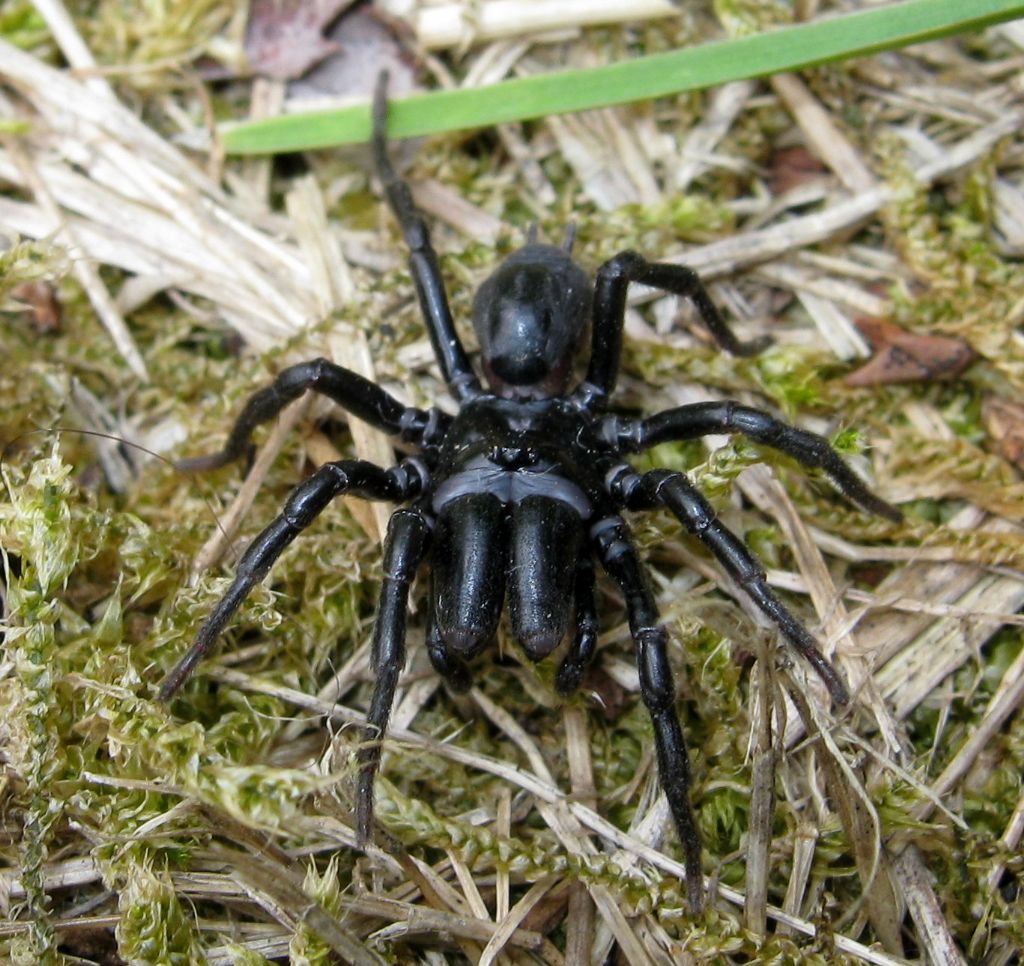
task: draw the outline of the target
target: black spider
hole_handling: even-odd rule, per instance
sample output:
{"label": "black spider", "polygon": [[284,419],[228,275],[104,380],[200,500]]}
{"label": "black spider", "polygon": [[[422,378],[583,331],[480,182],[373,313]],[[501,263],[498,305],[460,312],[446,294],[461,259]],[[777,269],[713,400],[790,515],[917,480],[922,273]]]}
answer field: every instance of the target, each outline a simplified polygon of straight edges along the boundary
{"label": "black spider", "polygon": [[[843,493],[869,511],[899,520],[899,511],[870,492],[822,437],[786,425],[764,412],[729,401],[687,405],[640,419],[602,412],[617,379],[627,286],[635,281],[692,299],[716,342],[733,354],[752,354],[764,343],[740,343],[720,316],[695,272],[682,266],[652,263],[628,250],[601,265],[594,284],[571,257],[571,235],[562,248],[538,243],[532,236],[481,285],[471,311],[488,386],[483,388],[457,335],[429,233],[386,152],[386,78],[380,78],[373,103],[373,144],[376,169],[410,251],[410,268],[438,364],[459,408],[455,416],[405,406],[376,384],[323,358],[293,366],[249,400],[221,452],[182,463],[189,471],[215,468],[246,454],[252,430],[309,389],[324,394],[350,413],[419,450],[388,470],[355,458],[325,464],[293,491],[279,517],[254,540],[240,560],[233,583],[206,620],[190,650],[163,681],[159,697],[166,702],[180,688],[249,592],[294,538],[343,492],[402,505],[390,518],[384,552],[384,577],[373,640],[372,665],[376,676],[365,739],[358,756],[357,825],[363,843],[371,837],[373,782],[405,652],[406,604],[418,566],[428,560],[432,570],[427,648],[433,666],[455,692],[470,687],[469,664],[493,639],[507,594],[513,635],[533,662],[548,657],[572,630],[555,682],[560,695],[574,693],[595,653],[597,626],[593,559],[595,555],[624,595],[637,660],[641,691],[653,722],[660,778],[684,849],[689,901],[694,910],[702,906],[701,849],[689,798],[689,767],[666,648],[667,635],[622,511],[667,508],[700,540],[821,677],[837,704],[849,700],[845,686],[806,630],[769,589],[761,565],[682,473],[659,469],[639,474],[622,458],[662,442],[736,431],[826,472]],[[573,364],[589,322],[593,328],[586,379],[570,391]]]}

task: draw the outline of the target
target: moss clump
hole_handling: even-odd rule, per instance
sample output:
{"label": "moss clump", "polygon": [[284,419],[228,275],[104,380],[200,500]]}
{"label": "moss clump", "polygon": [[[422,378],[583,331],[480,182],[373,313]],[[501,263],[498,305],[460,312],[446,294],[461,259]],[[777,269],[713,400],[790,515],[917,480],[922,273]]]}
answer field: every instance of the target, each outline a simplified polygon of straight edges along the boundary
{"label": "moss clump", "polygon": [[[34,964],[90,954],[65,927],[85,912],[109,945],[102,955],[137,962],[294,962],[458,960],[473,922],[466,870],[490,910],[505,877],[513,905],[537,883],[557,880],[526,928],[548,931],[537,960],[565,942],[564,898],[577,883],[611,899],[652,955],[720,962],[847,962],[823,921],[844,932],[865,907],[853,832],[839,819],[838,782],[825,774],[821,737],[786,745],[777,770],[763,890],[772,904],[798,892],[795,912],[819,923],[817,939],[754,931],[722,904],[691,918],[670,865],[681,854],[672,829],[641,828],[663,855],[660,866],[579,821],[581,798],[623,834],[635,821],[659,817],[649,717],[637,689],[633,647],[615,589],[601,585],[602,638],[594,674],[570,703],[585,731],[573,733],[552,688],[554,662],[522,667],[502,627],[496,647],[474,667],[477,693],[499,705],[521,730],[513,736],[479,710],[486,702],[445,693],[422,653],[425,587],[416,587],[400,719],[420,742],[390,740],[378,793],[379,840],[390,856],[354,847],[351,761],[371,688],[366,647],[379,585],[380,547],[341,503],[328,509],[249,597],[219,645],[168,709],[152,700],[156,683],[183,652],[231,577],[233,558],[193,575],[193,563],[241,484],[237,467],[194,479],[114,445],[130,468],[115,487],[97,439],[67,427],[165,439],[174,457],[211,449],[247,397],[296,356],[313,357],[358,332],[367,339],[378,379],[421,407],[444,401],[406,269],[353,267],[357,296],[262,357],[242,353],[215,300],[185,302],[175,290],[131,311],[129,324],[152,378],[142,386],[119,357],[69,270],[72,258],[47,242],[18,242],[0,256],[4,495],[0,508],[6,659],[0,702],[9,775],[1,801],[16,835],[0,846],[14,900],[0,959]],[[966,337],[982,357],[953,384],[849,388],[797,300],[753,274],[721,283],[731,309],[778,338],[756,359],[706,349],[706,335],[641,306],[658,325],[627,345],[617,406],[646,413],[680,403],[679,382],[698,384],[830,435],[836,447],[906,499],[904,523],[868,519],[788,457],[738,438],[708,456],[701,442],[663,445],[634,461],[689,472],[732,528],[756,548],[783,596],[817,634],[839,608],[860,635],[856,602],[900,572],[885,555],[941,557],[936,580],[950,561],[1022,565],[1022,538],[1012,527],[950,528],[965,506],[1014,522],[1021,514],[1021,484],[1012,467],[991,455],[980,413],[988,393],[1020,394],[1020,269],[1002,256],[990,231],[999,152],[964,180],[924,190],[912,185],[902,149],[879,134],[900,103],[877,98],[873,63],[815,71],[810,88],[862,144],[880,145],[878,169],[899,192],[883,223],[795,256],[803,269],[841,276],[845,286],[895,280],[896,323]],[[689,130],[704,119],[708,97],[691,94],[603,117],[648,168],[632,203],[608,212],[582,188],[588,179],[543,121],[512,131],[557,199],[543,206],[498,133],[429,143],[413,164],[411,181],[435,178],[510,226],[493,246],[436,230],[457,321],[471,345],[467,316],[475,287],[535,218],[556,243],[568,222],[578,224],[577,254],[590,269],[622,248],[653,256],[802,213],[772,197],[775,156],[803,139],[781,101],[761,87],[704,161],[710,166],[684,195],[671,189],[674,164],[689,163]],[[1010,718],[946,800],[966,818],[966,830],[939,813],[917,820],[926,787],[953,761],[1021,653],[1020,628],[1004,629],[902,721],[881,724],[860,700],[822,728],[866,794],[890,850],[912,841],[927,858],[950,931],[971,959],[1009,959],[1021,945],[1020,857],[1003,839],[1019,799],[1023,741],[1020,718]],[[787,665],[788,655],[716,572],[702,545],[663,513],[633,520],[667,624],[708,872],[741,890],[751,884],[752,710],[760,699],[753,667]],[[111,81],[159,128],[206,110],[178,68],[211,51],[239,51],[238,4],[97,2],[70,6],[102,64],[128,68]],[[755,30],[792,17],[792,4],[731,2],[697,4],[660,26],[591,29],[565,48],[533,47],[538,63],[632,56],[704,38],[714,11],[731,32]],[[744,469],[770,463],[818,543],[837,597],[815,613],[804,592],[820,574],[803,574],[780,522],[740,497]],[[378,232],[381,250],[400,244],[365,173],[334,157],[309,164],[343,231]],[[237,538],[242,543],[273,518],[312,460],[299,429],[264,478]],[[18,281],[54,282],[65,325],[42,337],[9,296]],[[33,7],[0,2],[0,30],[57,62]],[[938,82],[935,44],[923,55],[888,55],[882,67]],[[346,456],[354,451],[342,420],[315,408],[311,416]],[[250,89],[237,79],[212,90],[214,114],[232,111]],[[537,755],[562,793],[554,805],[530,792]],[[285,163],[272,169],[270,199],[286,194],[296,169]],[[950,62],[998,57],[997,40],[980,40]],[[445,924],[426,938],[400,923],[429,914]],[[843,538],[867,559],[852,565],[821,532]],[[594,791],[569,768],[581,751],[590,756]],[[449,70],[468,69],[479,51],[448,52]],[[880,767],[893,729],[902,771]],[[76,401],[82,388],[99,404],[88,426]],[[870,669],[857,637],[838,648]],[[338,675],[340,693],[300,708]],[[798,862],[811,823],[817,836],[812,861]],[[876,923],[856,919],[864,943],[880,938]],[[126,277],[103,265],[103,280],[116,292]],[[936,136],[957,135],[955,109]],[[906,954],[922,945],[910,918]],[[268,223],[262,202],[250,212],[253,226]],[[17,120],[27,146],[38,132]]]}
{"label": "moss clump", "polygon": [[183,908],[176,891],[167,874],[154,871],[145,854],[131,858],[122,855],[117,862],[117,876],[108,867],[107,878],[118,891],[120,919],[117,929],[119,951],[129,962],[157,966],[193,966],[207,961],[194,930],[194,920],[189,910]]}
{"label": "moss clump", "polygon": [[885,229],[922,288],[912,292],[901,286],[894,291],[896,311],[894,321],[908,329],[962,337],[985,361],[966,374],[967,380],[1014,399],[1024,393],[1024,347],[1019,332],[1024,316],[1020,293],[1024,287],[1024,269],[997,252],[992,235],[992,203],[995,173],[990,163],[979,164],[961,184],[958,198],[930,193],[916,181],[891,143],[884,143],[882,153],[890,183],[896,187],[898,199],[885,210]]}

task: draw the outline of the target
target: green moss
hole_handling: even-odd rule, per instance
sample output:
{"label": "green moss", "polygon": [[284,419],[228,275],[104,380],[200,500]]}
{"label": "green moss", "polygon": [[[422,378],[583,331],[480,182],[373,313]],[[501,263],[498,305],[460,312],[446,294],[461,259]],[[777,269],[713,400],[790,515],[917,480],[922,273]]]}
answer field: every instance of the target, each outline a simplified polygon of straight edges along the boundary
{"label": "green moss", "polygon": [[993,171],[987,163],[979,164],[964,182],[959,197],[931,194],[919,185],[903,164],[898,147],[884,141],[881,153],[889,181],[897,190],[897,199],[885,209],[885,221],[890,240],[914,273],[921,289],[912,293],[902,287],[893,293],[896,303],[895,322],[908,329],[957,336],[967,341],[987,365],[968,370],[964,379],[1019,397],[1024,390],[1024,348],[1017,332],[1021,321],[1019,294],[1024,286],[1024,269],[998,254],[991,237]]}
{"label": "green moss", "polygon": [[207,961],[197,941],[192,912],[182,907],[175,889],[167,875],[155,873],[145,856],[134,861],[124,856],[119,861],[117,886],[121,916],[117,929],[119,951],[129,962],[157,966],[199,966]]}
{"label": "green moss", "polygon": [[[60,676],[54,665],[57,650],[59,607],[53,596],[65,586],[81,552],[81,538],[71,525],[71,513],[65,501],[70,490],[67,467],[53,454],[36,462],[23,486],[12,491],[9,478],[5,479],[12,502],[2,506],[4,529],[4,565],[8,611],[5,648],[13,663],[14,675],[2,692],[4,719],[13,727],[7,756],[13,771],[22,778],[23,835],[18,852],[18,864],[26,897],[19,914],[29,922],[29,931],[11,951],[15,963],[55,963],[57,942],[51,915],[51,901],[44,884],[44,866],[54,848],[57,829],[64,813],[63,797],[56,793],[57,784],[67,777],[68,760],[59,737],[67,724],[60,692]],[[14,566],[21,570],[21,579],[14,578]]]}
{"label": "green moss", "polygon": [[244,10],[238,0],[179,0],[173,3],[152,3],[145,0],[80,0],[72,9],[78,26],[99,61],[122,68],[121,80],[142,91],[165,92],[169,86],[180,86],[174,73],[208,52],[211,38],[215,37]]}
{"label": "green moss", "polygon": [[[343,916],[343,904],[341,900],[343,884],[339,879],[338,857],[332,857],[321,874],[312,862],[307,869],[303,886],[305,893],[319,904],[322,909],[334,918],[339,919]],[[329,966],[337,961],[333,949],[305,925],[300,925],[289,945],[290,962],[299,966]]]}
{"label": "green moss", "polygon": [[538,832],[530,841],[497,835],[489,829],[438,815],[425,801],[405,797],[385,778],[378,778],[378,817],[407,848],[454,851],[466,866],[488,868],[500,867],[515,875],[518,881],[532,882],[549,875],[558,874],[604,886],[623,904],[631,915],[653,910],[667,920],[675,919],[686,906],[677,882],[662,878],[655,872],[627,871],[604,855],[585,855],[567,851],[552,839],[551,831]]}
{"label": "green moss", "polygon": [[43,19],[33,3],[28,0],[6,0],[0,7],[0,36],[9,43],[24,50],[36,50],[48,41],[48,32]]}
{"label": "green moss", "polygon": [[[221,438],[244,399],[284,365],[284,353],[316,355],[326,332],[366,331],[380,378],[401,383],[414,404],[433,405],[439,384],[406,371],[400,353],[424,338],[405,268],[373,276],[356,271],[359,294],[351,305],[260,359],[239,358],[220,326],[155,299],[129,318],[153,380],[141,387],[119,359],[78,285],[67,278],[70,258],[48,243],[22,243],[0,255],[0,344],[9,362],[0,370],[6,495],[0,506],[10,672],[0,683],[0,719],[8,726],[4,813],[22,824],[0,854],[25,887],[10,916],[21,932],[0,949],[14,963],[58,962],[61,918],[111,889],[116,895],[118,956],[135,962],[201,962],[215,943],[241,963],[266,963],[245,941],[249,925],[270,930],[268,913],[233,885],[217,843],[250,831],[274,861],[308,861],[305,892],[337,920],[363,888],[408,898],[398,877],[350,847],[354,728],[340,729],[329,757],[321,720],[293,725],[296,710],[284,699],[227,685],[216,670],[225,663],[260,680],[313,693],[367,640],[379,581],[380,549],[340,505],[328,510],[249,598],[219,646],[169,709],[153,702],[154,684],[184,651],[229,578],[231,560],[192,580],[191,565],[240,483],[237,467],[194,480],[152,462],[124,495],[108,490],[90,438],[50,427],[79,424],[67,401],[72,375],[110,408],[147,424],[174,418],[190,433],[174,456],[199,452]],[[1020,395],[1024,370],[1019,342],[1021,274],[991,242],[993,167],[982,163],[967,179],[926,192],[915,187],[894,146],[878,138],[881,169],[900,195],[886,213],[886,240],[871,228],[858,240],[895,251],[915,280],[896,292],[896,323],[968,338],[982,358],[954,384],[848,389],[836,359],[785,338],[757,358],[627,341],[621,403],[649,412],[682,379],[764,406],[799,422],[812,415],[834,427],[833,444],[850,457],[868,456],[884,485],[918,495],[902,525],[867,518],[790,459],[738,438],[709,458],[699,443],[665,444],[634,461],[688,471],[770,568],[792,568],[792,550],[768,517],[734,500],[736,476],[751,463],[770,463],[807,523],[859,545],[939,548],[949,559],[1022,567],[1024,546],[1016,532],[949,530],[948,520],[967,503],[1012,520],[1022,516],[1020,475],[991,451],[980,413],[986,394]],[[487,897],[496,869],[510,872],[514,898],[547,874],[606,887],[627,915],[651,913],[676,943],[700,962],[842,962],[825,927],[817,941],[750,935],[736,917],[712,908],[698,921],[686,914],[679,882],[642,863],[625,873],[607,855],[581,856],[564,845],[521,795],[510,835],[477,823],[509,785],[488,772],[395,742],[377,788],[382,835],[443,870],[449,853],[466,863]],[[765,164],[793,126],[776,101],[762,97],[736,123],[720,149],[746,164],[711,171],[685,196],[604,213],[582,196],[570,167],[549,144],[542,123],[527,129],[559,199],[542,213],[488,134],[473,143],[433,142],[415,160],[415,177],[433,176],[510,225],[495,246],[442,241],[454,312],[465,331],[472,290],[538,215],[543,236],[558,240],[569,221],[578,224],[580,258],[591,267],[624,247],[659,255],[733,230],[738,218],[728,201],[757,193]],[[775,645],[727,594],[706,584],[674,595],[686,553],[706,553],[667,513],[635,521],[673,632],[670,650],[691,757],[707,870],[742,887],[750,808],[749,665]],[[973,962],[1023,945],[1021,898],[987,884],[995,862],[1019,878],[1021,857],[998,842],[1019,797],[1024,755],[1022,722],[1011,718],[957,794],[970,829],[909,820],[922,793],[903,778],[873,774],[868,790],[886,835],[917,843],[938,880],[949,926]],[[176,71],[204,53],[209,38],[238,7],[204,2],[162,6],[100,0],[70,8],[103,63],[131,67],[115,81],[157,125],[169,90],[197,117],[202,113]],[[636,691],[609,685],[610,698],[590,683],[574,702],[585,709],[600,814],[625,830],[652,780],[650,719]],[[1023,644],[1018,628],[1001,632],[942,694],[910,715],[908,769],[929,782],[953,759]],[[475,683],[526,728],[563,788],[569,785],[564,734],[551,685],[554,664],[522,668],[506,659],[481,661]],[[415,728],[467,749],[528,768],[515,743],[441,689],[419,712]],[[848,836],[833,816],[822,821],[811,879],[821,890],[820,920],[839,920],[862,901]],[[779,783],[768,888],[773,903],[785,896],[800,808],[808,749],[800,746]],[[595,31],[587,38],[611,57],[670,47],[706,32],[707,3],[662,26]],[[877,111],[852,72],[826,69],[809,76],[815,93],[870,140]],[[300,432],[270,470],[241,529],[243,541],[272,519],[299,475]],[[40,337],[9,296],[16,283],[38,279],[54,281],[66,318],[61,331]],[[650,108],[657,130],[677,139],[704,114],[705,97],[689,95]],[[332,213],[349,228],[377,228],[379,203],[360,175]],[[790,17],[789,4],[716,3],[728,30],[749,30]],[[0,3],[0,32],[25,47],[42,46],[41,22],[30,4]],[[46,876],[61,858],[94,859],[103,880],[53,891]],[[631,663],[633,649],[611,596],[600,661]],[[301,923],[289,937],[295,962],[327,963],[334,954],[323,938]],[[914,404],[939,413],[956,438],[936,444],[905,419]],[[838,586],[882,579],[886,566],[853,567],[826,555]],[[341,700],[365,708],[371,686],[362,676]],[[421,946],[395,939],[388,952],[396,961],[421,954]],[[779,328],[806,326],[798,311],[781,307]],[[358,917],[352,928],[363,942],[379,924]],[[326,183],[342,172],[334,160],[316,172]],[[272,193],[279,198],[289,177],[277,172]],[[423,623],[422,604],[411,625],[413,645]],[[122,277],[107,267],[103,275],[116,290]],[[672,835],[661,847],[679,858]]]}
{"label": "green moss", "polygon": [[713,6],[716,14],[730,35],[741,36],[762,31],[770,27],[786,25],[793,22],[793,5],[791,0],[714,0]]}

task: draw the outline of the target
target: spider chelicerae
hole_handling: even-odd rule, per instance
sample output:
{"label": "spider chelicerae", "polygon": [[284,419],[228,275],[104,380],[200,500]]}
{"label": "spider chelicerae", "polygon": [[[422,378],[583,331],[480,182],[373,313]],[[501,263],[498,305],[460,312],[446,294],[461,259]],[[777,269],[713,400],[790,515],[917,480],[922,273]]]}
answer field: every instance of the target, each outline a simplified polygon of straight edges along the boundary
{"label": "spider chelicerae", "polygon": [[[845,495],[866,510],[897,520],[901,513],[869,490],[822,437],[787,425],[762,411],[730,401],[690,404],[638,419],[607,412],[619,368],[627,287],[635,282],[690,298],[716,342],[732,354],[749,355],[765,343],[739,341],[716,309],[695,271],[679,265],[653,263],[628,250],[601,265],[593,282],[571,256],[572,233],[561,247],[537,242],[533,234],[482,283],[471,309],[486,382],[482,385],[457,334],[428,230],[388,155],[386,140],[386,76],[380,77],[373,101],[374,165],[410,252],[409,266],[438,365],[459,408],[456,415],[406,406],[368,379],[324,359],[293,365],[249,399],[221,452],[179,463],[190,472],[216,468],[247,454],[252,431],[308,390],[325,395],[350,413],[418,450],[388,469],[355,458],[326,463],[293,490],[279,516],[253,540],[239,562],[233,582],[201,627],[191,648],[164,680],[158,693],[165,702],[180,688],[255,584],[262,580],[285,548],[340,494],[400,504],[390,518],[384,550],[383,579],[371,650],[374,685],[364,741],[358,754],[357,831],[364,844],[371,834],[374,778],[405,655],[407,598],[419,566],[432,569],[426,645],[432,665],[455,692],[470,688],[470,662],[492,641],[507,598],[512,634],[531,661],[546,659],[568,638],[554,683],[561,696],[574,694],[595,654],[598,626],[595,598],[595,556],[623,595],[638,666],[641,694],[652,719],[660,779],[682,844],[690,906],[699,910],[703,895],[700,840],[689,800],[690,775],[662,622],[623,512],[666,508],[702,541],[744,592],[816,671],[837,704],[849,701],[845,686],[810,634],[767,586],[764,570],[744,543],[718,520],[711,506],[683,473],[661,469],[638,473],[623,457],[661,443],[736,431],[825,472]],[[572,389],[573,365],[590,324],[590,356],[584,380]]]}

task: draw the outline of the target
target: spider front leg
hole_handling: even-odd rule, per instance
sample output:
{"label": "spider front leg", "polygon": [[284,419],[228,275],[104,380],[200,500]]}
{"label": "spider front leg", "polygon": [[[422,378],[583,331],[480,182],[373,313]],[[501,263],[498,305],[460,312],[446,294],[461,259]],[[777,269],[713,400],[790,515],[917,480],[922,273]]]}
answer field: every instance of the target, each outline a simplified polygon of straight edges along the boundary
{"label": "spider front leg", "polygon": [[680,473],[664,470],[654,470],[639,476],[632,473],[619,481],[619,491],[626,507],[638,510],[665,506],[694,534],[708,547],[732,578],[763,613],[772,620],[794,647],[814,669],[825,684],[836,704],[846,704],[849,700],[847,689],[832,666],[819,650],[813,638],[797,618],[791,614],[767,585],[765,571],[745,544],[718,520],[714,510],[700,492]]}
{"label": "spider front leg", "polygon": [[379,74],[374,96],[372,140],[375,165],[389,204],[400,226],[410,253],[409,267],[437,361],[455,399],[461,401],[480,392],[480,385],[456,331],[446,293],[437,255],[432,245],[427,226],[415,206],[408,186],[398,175],[388,154],[386,137],[388,73],[384,71]]}
{"label": "spider front leg", "polygon": [[654,727],[660,784],[666,796],[683,849],[686,872],[688,899],[692,912],[699,912],[703,903],[703,886],[700,837],[689,799],[690,783],[690,764],[675,704],[675,691],[672,673],[667,654],[667,633],[660,623],[656,605],[625,522],[618,516],[599,520],[590,530],[603,566],[624,594],[631,634],[635,645],[641,693]]}
{"label": "spider front leg", "polygon": [[404,464],[386,470],[364,460],[345,460],[325,464],[293,490],[279,516],[254,539],[240,560],[232,584],[203,624],[192,646],[163,680],[157,698],[164,703],[173,697],[211,647],[231,617],[255,585],[266,576],[273,564],[299,533],[312,523],[333,499],[344,493],[353,493],[366,499],[403,502],[419,494],[424,482],[414,464]]}
{"label": "spider front leg", "polygon": [[747,342],[738,339],[719,312],[696,272],[682,265],[650,262],[634,251],[625,251],[616,255],[599,268],[595,279],[591,357],[585,381],[575,393],[587,402],[608,397],[614,391],[620,362],[627,289],[630,283],[639,283],[691,299],[712,336],[720,346],[735,355],[753,355],[772,341],[768,337]]}
{"label": "spider front leg", "polygon": [[216,469],[247,454],[252,433],[257,426],[273,418],[290,403],[307,391],[312,391],[328,397],[349,413],[390,435],[400,435],[409,442],[420,443],[428,441],[438,429],[442,416],[435,410],[428,412],[405,406],[379,386],[354,372],[323,358],[294,365],[280,372],[272,384],[251,396],[237,419],[225,445],[219,452],[178,461],[175,466],[187,472],[198,472]]}
{"label": "spider front leg", "polygon": [[755,441],[783,452],[807,467],[822,469],[844,495],[867,511],[898,523],[903,517],[899,510],[870,491],[823,437],[786,424],[766,412],[730,401],[691,404],[668,410],[644,419],[609,416],[604,419],[603,434],[622,452],[636,453],[664,442],[692,439],[718,433],[740,433]]}
{"label": "spider front leg", "polygon": [[382,752],[381,744],[393,705],[399,676],[405,663],[406,612],[410,585],[427,551],[431,527],[427,519],[418,509],[396,511],[390,519],[384,553],[384,577],[374,631],[371,662],[375,675],[375,683],[362,744],[358,754],[357,805],[357,833],[360,844],[364,846],[370,841],[373,815],[373,787]]}

